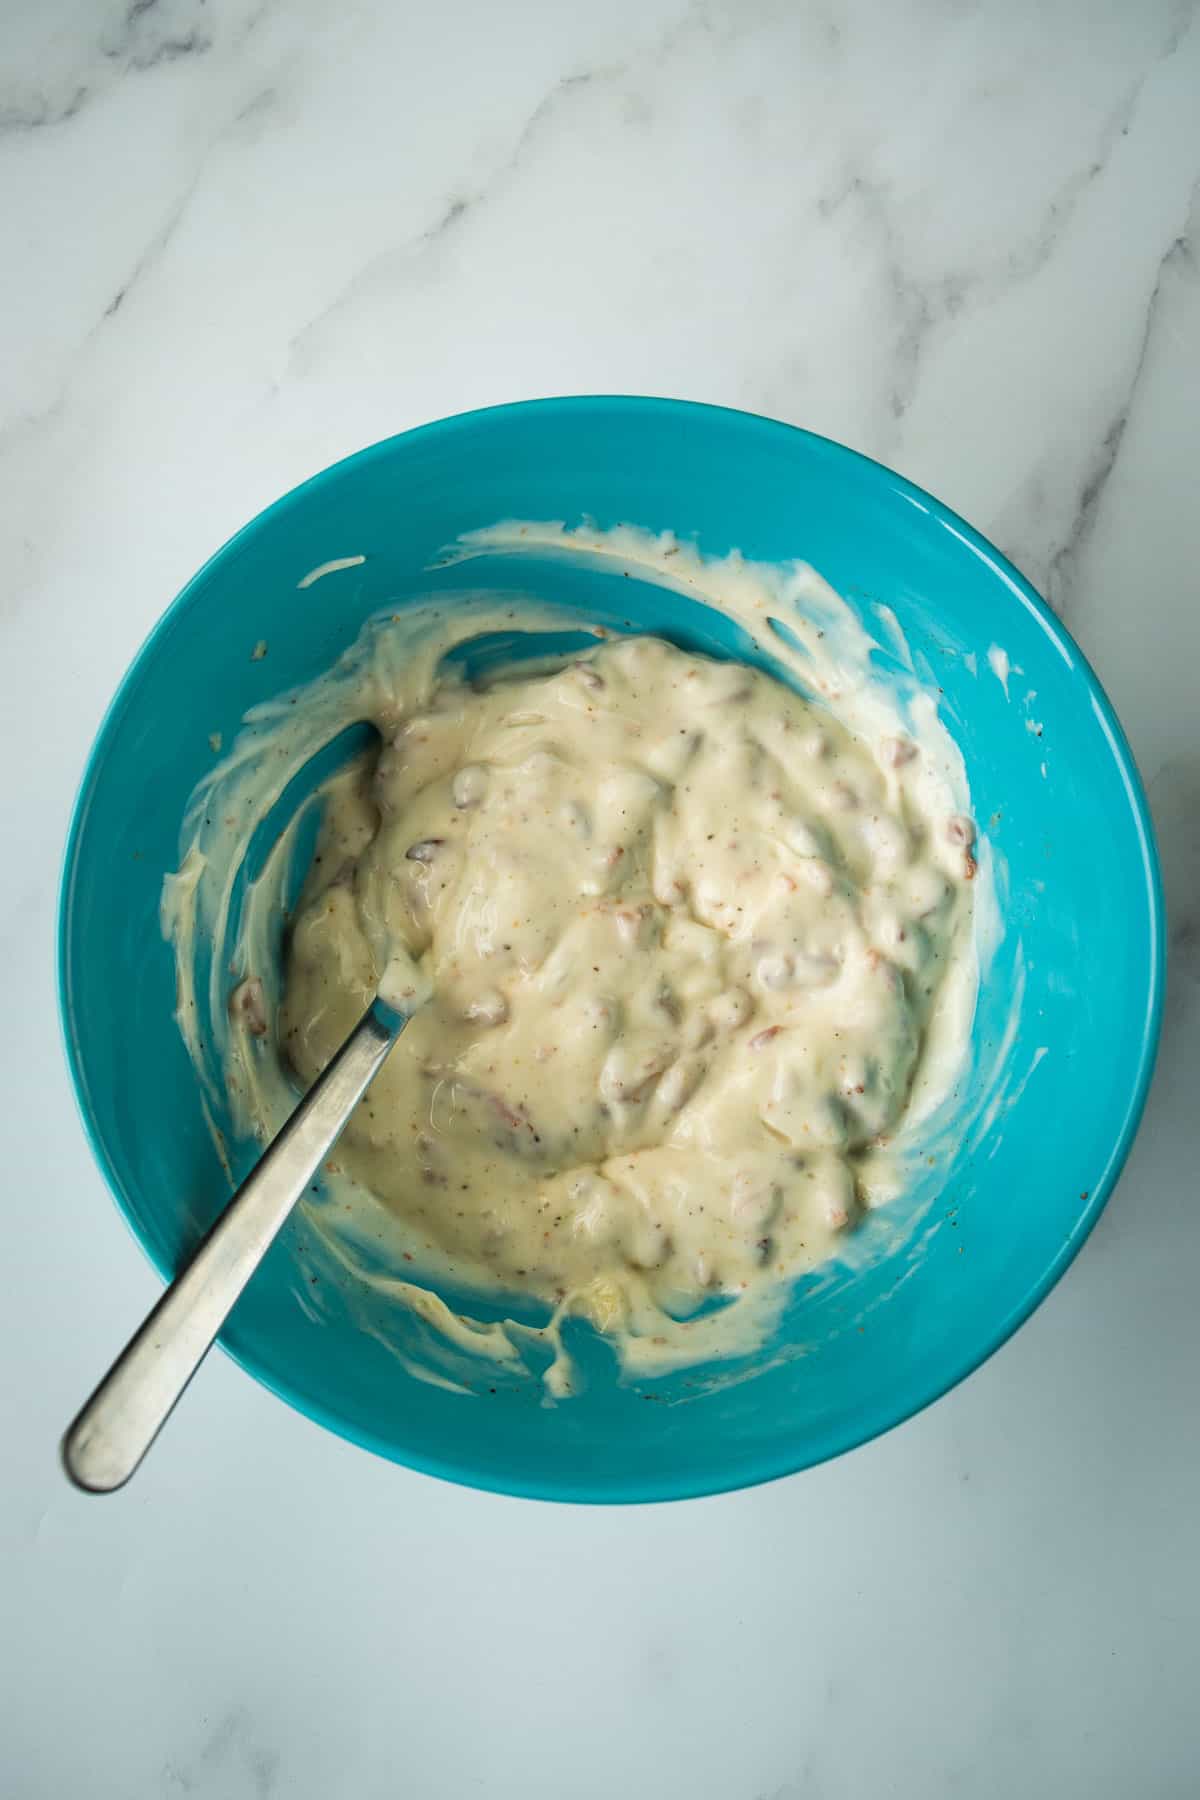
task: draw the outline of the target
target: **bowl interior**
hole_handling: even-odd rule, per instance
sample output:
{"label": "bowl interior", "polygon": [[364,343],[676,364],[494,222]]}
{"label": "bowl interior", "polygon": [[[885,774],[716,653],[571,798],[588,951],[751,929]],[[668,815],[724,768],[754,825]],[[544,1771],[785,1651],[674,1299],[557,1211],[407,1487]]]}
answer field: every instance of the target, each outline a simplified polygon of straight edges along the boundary
{"label": "bowl interior", "polygon": [[[651,629],[717,653],[738,653],[737,632],[663,589],[531,560],[425,571],[460,533],[514,517],[670,528],[708,554],[807,560],[869,618],[876,604],[892,608],[964,754],[977,817],[993,848],[1003,929],[979,995],[972,1073],[960,1098],[976,1120],[954,1162],[931,1165],[911,1196],[869,1219],[848,1259],[797,1285],[778,1339],[792,1351],[742,1381],[729,1369],[688,1370],[650,1383],[617,1383],[606,1349],[580,1327],[585,1392],[547,1408],[535,1383],[497,1384],[484,1366],[472,1393],[452,1392],[406,1373],[402,1325],[366,1331],[353,1282],[311,1282],[302,1219],[289,1226],[239,1304],[221,1340],[256,1376],[333,1429],[411,1465],[496,1489],[564,1498],[646,1499],[728,1488],[814,1463],[902,1419],[971,1369],[1020,1322],[1070,1260],[1108,1193],[1137,1123],[1153,1056],[1161,994],[1161,924],[1156,861],[1140,785],[1110,708],[1078,651],[1013,569],[953,515],[889,472],[830,443],[758,418],[676,402],[603,399],[535,403],[460,417],[386,442],[324,473],[253,521],[190,582],[141,651],[105,719],[85,777],[67,850],[60,928],[62,1005],[69,1057],[86,1126],[124,1214],[161,1272],[172,1271],[228,1195],[174,1016],[174,959],[158,927],[162,874],[176,866],[185,801],[213,760],[210,733],[231,742],[248,707],[325,671],[371,613],[440,586],[520,585],[621,628]],[[305,572],[335,557],[366,560],[301,590]],[[1009,658],[1008,691],[987,657],[995,645]]]}

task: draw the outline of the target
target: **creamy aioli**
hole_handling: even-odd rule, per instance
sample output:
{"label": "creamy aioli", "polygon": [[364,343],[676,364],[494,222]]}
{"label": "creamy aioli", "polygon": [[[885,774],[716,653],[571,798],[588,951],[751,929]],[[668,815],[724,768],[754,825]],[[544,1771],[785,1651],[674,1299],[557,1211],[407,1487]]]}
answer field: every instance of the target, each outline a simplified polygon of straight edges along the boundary
{"label": "creamy aioli", "polygon": [[[891,696],[868,676],[869,639],[833,594],[806,571],[794,595],[821,624],[786,613],[797,643],[770,651],[827,701],[815,706],[770,675],[640,637],[611,639],[551,670],[514,668],[479,689],[441,659],[454,642],[499,622],[494,604],[425,609],[372,627],[363,643],[297,706],[262,715],[193,805],[187,858],[164,894],[164,921],[180,956],[181,1027],[200,1063],[194,934],[208,925],[221,949],[239,846],[196,826],[201,813],[238,819],[243,841],[298,767],[340,726],[366,715],[379,726],[384,747],[327,783],[320,838],[292,925],[282,989],[266,948],[289,845],[282,843],[242,910],[232,980],[214,954],[209,999],[229,1024],[220,1070],[238,1123],[266,1136],[294,1102],[283,1068],[307,1084],[336,1051],[397,961],[433,988],[349,1125],[336,1159],[357,1187],[384,1204],[422,1273],[590,1318],[632,1366],[652,1343],[674,1362],[746,1348],[761,1340],[790,1278],[829,1259],[861,1214],[902,1186],[905,1139],[942,1098],[963,1057],[978,975],[971,927],[977,847],[959,762],[927,695]],[[690,566],[752,630],[783,604],[779,583],[747,564],[706,566],[690,552]],[[472,1347],[511,1358],[512,1338],[467,1326]],[[405,1280],[396,1293],[436,1322],[437,1304]],[[630,555],[637,539],[591,537],[592,551]],[[556,1355],[551,1388],[569,1388],[569,1368]],[[196,903],[207,873],[218,877],[207,908]],[[522,607],[520,624],[563,621]],[[268,779],[266,749],[288,752]]]}

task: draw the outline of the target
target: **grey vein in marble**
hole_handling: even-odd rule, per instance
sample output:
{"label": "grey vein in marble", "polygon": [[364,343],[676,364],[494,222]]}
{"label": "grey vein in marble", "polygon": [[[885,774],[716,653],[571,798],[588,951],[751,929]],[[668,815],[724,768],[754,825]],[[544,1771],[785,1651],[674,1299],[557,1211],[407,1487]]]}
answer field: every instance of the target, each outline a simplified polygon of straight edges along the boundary
{"label": "grey vein in marble", "polygon": [[[1115,148],[1129,132],[1153,67],[1133,81],[1103,123],[1090,161],[1067,174],[1022,243],[1007,247],[993,263],[949,270],[929,279],[911,271],[905,260],[903,226],[896,220],[894,197],[887,181],[862,169],[849,172],[817,202],[821,219],[833,219],[844,207],[856,205],[880,246],[883,278],[891,294],[896,318],[895,375],[889,399],[893,419],[902,420],[916,392],[924,347],[931,332],[960,315],[968,306],[990,304],[1015,285],[1035,278],[1060,248],[1062,237],[1085,193],[1104,175]],[[1154,68],[1169,60],[1179,49],[1195,17],[1200,0],[1185,0],[1166,32]]]}
{"label": "grey vein in marble", "polygon": [[410,268],[415,258],[441,243],[518,173],[532,145],[566,101],[596,86],[612,84],[626,77],[635,66],[658,66],[693,33],[707,34],[713,30],[709,7],[701,0],[694,0],[638,63],[618,61],[576,71],[559,78],[531,111],[515,137],[512,147],[486,180],[469,190],[453,194],[430,225],[401,243],[374,256],[292,340],[289,350],[289,368],[303,366],[314,339],[367,289],[386,284]]}
{"label": "grey vein in marble", "polygon": [[1072,592],[1075,565],[1090,536],[1117,460],[1157,325],[1164,285],[1174,271],[1187,267],[1195,270],[1194,234],[1200,219],[1200,183],[1194,188],[1187,229],[1173,240],[1159,261],[1145,311],[1141,339],[1130,374],[1111,421],[1083,477],[1077,505],[1063,541],[1050,562],[1046,584],[1046,597],[1057,611],[1066,610]]}
{"label": "grey vein in marble", "polygon": [[207,0],[130,0],[121,13],[104,25],[90,47],[83,47],[81,59],[87,78],[61,77],[58,93],[8,77],[0,89],[0,134],[34,131],[65,124],[128,72],[143,73],[185,57],[201,55],[213,48],[212,10]]}

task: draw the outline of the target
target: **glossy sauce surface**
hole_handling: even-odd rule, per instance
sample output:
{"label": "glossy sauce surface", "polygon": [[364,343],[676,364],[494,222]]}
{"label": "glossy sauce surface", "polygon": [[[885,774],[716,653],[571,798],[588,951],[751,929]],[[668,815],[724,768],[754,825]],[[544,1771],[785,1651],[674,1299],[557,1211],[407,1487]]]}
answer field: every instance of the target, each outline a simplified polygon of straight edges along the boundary
{"label": "glossy sauce surface", "polygon": [[561,669],[474,688],[452,674],[389,698],[382,755],[333,784],[316,859],[294,921],[277,1030],[280,1052],[305,1082],[325,1064],[372,999],[393,946],[414,955],[434,987],[343,1138],[337,1159],[464,1279],[529,1293],[618,1331],[647,1297],[668,1316],[687,1316],[716,1295],[738,1296],[824,1261],[863,1210],[895,1191],[888,1147],[904,1119],[930,1028],[957,1029],[970,909],[973,826],[931,801],[918,744],[899,734],[868,743],[764,673],[687,654],[652,638],[614,640]]}

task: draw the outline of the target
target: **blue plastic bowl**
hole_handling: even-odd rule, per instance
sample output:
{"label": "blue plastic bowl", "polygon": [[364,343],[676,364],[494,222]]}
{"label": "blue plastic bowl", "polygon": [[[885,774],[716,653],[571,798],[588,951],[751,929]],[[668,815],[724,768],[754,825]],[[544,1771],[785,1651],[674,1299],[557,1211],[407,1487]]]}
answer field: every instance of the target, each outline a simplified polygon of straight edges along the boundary
{"label": "blue plastic bowl", "polygon": [[[670,528],[708,554],[807,560],[860,609],[884,601],[944,690],[944,712],[965,754],[975,810],[995,852],[1005,933],[980,995],[976,1048],[995,1051],[1025,982],[1004,1062],[1012,1079],[954,1166],[931,1173],[911,1243],[799,1284],[779,1337],[806,1350],[737,1384],[712,1384],[692,1370],[652,1384],[619,1384],[602,1345],[582,1341],[587,1390],[567,1403],[545,1408],[533,1383],[463,1396],[413,1379],[334,1287],[319,1310],[298,1301],[297,1226],[289,1226],[234,1312],[221,1342],[253,1374],[302,1411],[358,1443],[413,1467],[482,1487],[547,1498],[636,1501],[715,1492],[795,1471],[858,1444],[916,1412],[976,1367],[1028,1316],[1074,1257],[1110,1193],[1136,1130],[1151,1072],[1162,1004],[1163,936],[1159,870],[1143,791],[1113,710],[1076,645],[1021,576],[961,519],[893,473],[833,443],[758,417],[676,401],[612,397],[539,401],[463,415],[401,435],[336,465],[273,505],[217,553],[171,605],[124,678],[88,762],[68,839],[60,909],[60,988],[67,1053],[86,1130],[121,1209],[159,1272],[169,1276],[228,1194],[173,1015],[175,968],[158,926],[162,874],[176,866],[185,801],[212,761],[211,732],[231,741],[248,706],[323,672],[373,611],[430,588],[426,567],[459,533],[512,517]],[[687,639],[684,602],[629,581],[614,604],[634,625]],[[594,617],[613,600],[559,567],[541,589]],[[365,553],[364,565],[298,591],[299,577],[328,558]],[[995,643],[1022,672],[1006,694],[985,660]],[[887,1250],[887,1208],[863,1226]],[[438,579],[480,585],[480,566]]]}

